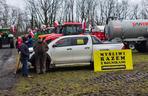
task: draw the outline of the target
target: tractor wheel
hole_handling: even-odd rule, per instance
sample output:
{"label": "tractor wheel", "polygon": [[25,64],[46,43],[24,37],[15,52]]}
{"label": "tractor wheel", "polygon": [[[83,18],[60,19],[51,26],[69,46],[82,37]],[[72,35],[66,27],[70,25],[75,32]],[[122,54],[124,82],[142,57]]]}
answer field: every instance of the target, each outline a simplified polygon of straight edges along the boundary
{"label": "tractor wheel", "polygon": [[2,48],[2,44],[0,42],[0,50]]}
{"label": "tractor wheel", "polygon": [[2,40],[0,40],[0,50],[2,47]]}
{"label": "tractor wheel", "polygon": [[12,40],[10,40],[10,48],[14,48],[14,41]]}
{"label": "tractor wheel", "polygon": [[128,48],[134,50],[135,48],[135,44],[133,43],[129,43],[128,47],[130,47]]}

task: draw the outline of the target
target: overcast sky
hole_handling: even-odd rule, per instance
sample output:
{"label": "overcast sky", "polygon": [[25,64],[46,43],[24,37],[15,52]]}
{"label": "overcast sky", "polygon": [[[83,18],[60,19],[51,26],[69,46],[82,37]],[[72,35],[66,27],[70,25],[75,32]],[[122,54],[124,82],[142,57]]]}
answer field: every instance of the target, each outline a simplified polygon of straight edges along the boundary
{"label": "overcast sky", "polygon": [[23,0],[5,0],[8,2],[6,3],[12,6],[18,7],[22,9],[25,7],[25,1]]}
{"label": "overcast sky", "polygon": [[[7,0],[7,4],[18,7],[22,9],[25,7],[25,0]],[[142,0],[128,0],[132,3],[130,4],[137,3],[138,3]],[[121,0],[119,0],[119,1],[120,1]]]}

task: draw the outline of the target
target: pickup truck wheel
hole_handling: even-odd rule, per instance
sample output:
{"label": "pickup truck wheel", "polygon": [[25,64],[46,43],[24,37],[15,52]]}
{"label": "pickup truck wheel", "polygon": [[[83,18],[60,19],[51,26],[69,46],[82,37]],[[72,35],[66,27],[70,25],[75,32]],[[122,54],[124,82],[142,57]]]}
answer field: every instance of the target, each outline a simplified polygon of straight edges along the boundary
{"label": "pickup truck wheel", "polygon": [[47,54],[46,67],[46,71],[49,71],[50,69],[51,59],[49,55]]}
{"label": "pickup truck wheel", "polygon": [[91,61],[90,64],[90,68],[93,69],[94,69],[94,62]]}

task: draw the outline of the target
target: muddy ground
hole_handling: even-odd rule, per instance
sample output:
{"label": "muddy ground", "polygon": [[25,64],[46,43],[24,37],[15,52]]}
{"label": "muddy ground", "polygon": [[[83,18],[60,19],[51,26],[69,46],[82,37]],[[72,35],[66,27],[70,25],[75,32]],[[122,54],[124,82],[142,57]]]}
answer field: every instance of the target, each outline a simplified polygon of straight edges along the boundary
{"label": "muddy ground", "polygon": [[13,73],[15,68],[16,60],[16,51],[15,49],[11,49],[7,47],[6,47],[2,49],[0,49],[0,90],[6,90],[12,87],[14,84],[16,80],[15,75]]}
{"label": "muddy ground", "polygon": [[[65,67],[53,69],[49,72],[45,74],[41,75],[37,75],[34,71],[30,70],[33,77],[34,78],[24,78],[21,76],[21,72],[20,72],[16,75],[13,74],[16,62],[15,63],[16,57],[16,53],[17,53],[15,49],[1,49],[0,52],[0,96],[148,96],[148,59],[147,61],[148,56],[144,54],[144,56],[140,54],[134,54],[133,59],[134,60],[135,58],[134,66],[134,70],[130,71],[125,71],[107,72],[95,73],[88,67],[90,66],[70,67]],[[142,58],[136,61],[137,57],[138,57]]]}

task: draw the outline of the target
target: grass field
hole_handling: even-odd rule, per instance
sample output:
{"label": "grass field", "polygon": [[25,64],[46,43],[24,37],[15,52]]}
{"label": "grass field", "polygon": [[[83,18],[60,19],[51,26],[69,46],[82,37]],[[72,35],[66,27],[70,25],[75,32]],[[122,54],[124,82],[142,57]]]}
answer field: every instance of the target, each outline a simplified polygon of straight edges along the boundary
{"label": "grass field", "polygon": [[140,53],[134,52],[133,54],[133,58],[134,70],[132,71],[126,71],[106,72],[98,72],[96,73],[87,66],[69,67],[57,68],[45,74],[37,75],[39,74],[32,73],[30,74],[34,77],[32,78],[23,78],[20,73],[18,76],[18,81],[16,85],[11,89],[12,94],[15,96],[148,96],[148,53]]}

